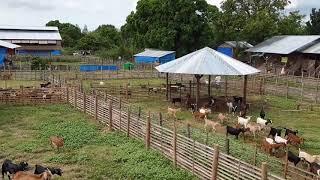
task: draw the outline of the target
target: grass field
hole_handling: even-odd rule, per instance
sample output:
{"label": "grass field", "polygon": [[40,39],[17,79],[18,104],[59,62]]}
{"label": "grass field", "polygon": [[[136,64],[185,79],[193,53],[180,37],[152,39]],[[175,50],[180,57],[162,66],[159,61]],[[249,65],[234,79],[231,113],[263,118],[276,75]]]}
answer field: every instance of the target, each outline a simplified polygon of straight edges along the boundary
{"label": "grass field", "polygon": [[[15,161],[28,161],[30,165],[40,164],[61,167],[64,171],[63,177],[58,179],[197,179],[183,170],[175,169],[170,161],[165,159],[157,152],[145,150],[143,143],[130,139],[119,133],[105,131],[101,125],[98,125],[85,115],[76,111],[67,105],[51,105],[49,106],[37,106],[33,107],[17,106],[0,106],[0,163],[5,159],[11,159]],[[48,137],[53,135],[57,135],[65,137],[65,147],[59,152],[52,149],[49,144]]]}

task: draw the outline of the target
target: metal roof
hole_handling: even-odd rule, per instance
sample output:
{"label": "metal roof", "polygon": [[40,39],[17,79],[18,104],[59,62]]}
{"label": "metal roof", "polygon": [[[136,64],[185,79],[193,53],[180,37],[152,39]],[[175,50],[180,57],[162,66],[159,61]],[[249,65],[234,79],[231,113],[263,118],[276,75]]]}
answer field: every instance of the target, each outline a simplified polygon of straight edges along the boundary
{"label": "metal roof", "polygon": [[241,48],[251,48],[254,46],[249,43],[245,41],[227,41],[224,43],[234,48],[240,47]]}
{"label": "metal roof", "polygon": [[4,25],[0,25],[0,30],[28,30],[33,31],[31,30],[38,31],[58,31],[58,28],[57,27],[49,26],[12,26]]}
{"label": "metal roof", "polygon": [[56,31],[51,31],[35,30],[29,31],[31,30],[15,30],[1,29],[0,27],[0,40],[62,40],[62,39],[58,30]]}
{"label": "metal roof", "polygon": [[296,51],[298,51],[304,48],[305,48],[312,43],[317,40],[320,39],[320,36],[276,36],[263,42],[248,50],[246,51],[251,52],[258,52],[276,54],[290,54]]}
{"label": "metal roof", "polygon": [[175,51],[165,51],[150,49],[146,49],[145,51],[138,54],[134,55],[135,57],[138,56],[150,57],[154,57],[158,58],[171,54],[175,53]]}
{"label": "metal roof", "polygon": [[210,48],[207,47],[202,49],[182,57],[175,60],[162,65],[155,67],[159,72],[181,74],[189,74],[210,75],[244,75],[255,74],[261,71],[244,63],[221,53]]}
{"label": "metal roof", "polygon": [[5,47],[11,49],[15,49],[21,47],[21,46],[14,44],[4,41],[1,41],[0,39],[0,45],[1,47]]}
{"label": "metal roof", "polygon": [[320,42],[317,43],[304,50],[300,51],[301,52],[307,54],[320,54]]}

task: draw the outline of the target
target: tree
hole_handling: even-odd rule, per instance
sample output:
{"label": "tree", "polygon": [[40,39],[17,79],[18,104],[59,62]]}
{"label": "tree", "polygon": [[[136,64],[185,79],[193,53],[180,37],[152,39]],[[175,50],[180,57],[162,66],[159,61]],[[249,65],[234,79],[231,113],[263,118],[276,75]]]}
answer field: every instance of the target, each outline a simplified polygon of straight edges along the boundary
{"label": "tree", "polygon": [[209,24],[209,18],[213,13],[209,11],[214,9],[210,4],[209,6],[205,0],[178,0],[180,1],[172,0],[140,0],[137,5],[136,12],[132,12],[127,18],[127,22],[121,29],[122,36],[134,49],[153,48],[169,50],[176,50],[178,56],[180,56],[206,46],[211,46],[214,42],[212,38],[212,30]]}
{"label": "tree", "polygon": [[[272,36],[277,35],[284,33],[291,33],[297,32],[301,30],[301,16],[297,13],[290,14],[288,18],[283,14],[285,7],[291,2],[287,0],[227,0],[223,2],[221,9],[222,11],[221,17],[216,26],[221,28],[217,28],[219,33],[223,37],[227,37],[223,40],[246,40],[254,44],[258,43]],[[292,32],[285,31],[285,28],[280,24],[285,22],[291,27],[296,28],[290,31]]]}
{"label": "tree", "polygon": [[284,16],[280,18],[280,20],[278,24],[278,28],[279,34],[288,35],[301,35],[306,34],[306,27],[303,23],[303,20],[305,16],[300,14],[299,11],[292,11],[294,12],[290,12],[288,16]]}
{"label": "tree", "polygon": [[70,23],[61,23],[57,20],[53,21],[51,21],[46,24],[46,26],[53,26],[58,27],[60,33],[62,38],[62,42],[64,47],[75,47],[82,36],[81,29],[77,26]]}
{"label": "tree", "polygon": [[318,10],[317,11],[314,7],[314,9],[312,9],[312,11],[310,15],[310,21],[307,22],[307,32],[311,35],[319,35],[320,33],[320,9]]}

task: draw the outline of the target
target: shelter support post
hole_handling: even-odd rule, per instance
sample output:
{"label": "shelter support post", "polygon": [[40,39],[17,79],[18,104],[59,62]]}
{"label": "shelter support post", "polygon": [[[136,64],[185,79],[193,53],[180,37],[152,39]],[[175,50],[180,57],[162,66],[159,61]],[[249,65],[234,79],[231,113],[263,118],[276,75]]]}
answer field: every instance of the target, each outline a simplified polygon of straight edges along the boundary
{"label": "shelter support post", "polygon": [[246,104],[247,102],[247,91],[248,77],[246,74],[244,77],[243,93],[243,103]]}
{"label": "shelter support post", "polygon": [[199,108],[199,104],[200,94],[200,79],[204,76],[200,75],[195,75],[197,83],[197,87],[196,100],[197,110]]}
{"label": "shelter support post", "polygon": [[170,74],[166,73],[166,94],[167,102],[169,99],[169,75]]}
{"label": "shelter support post", "polygon": [[208,80],[208,95],[210,98],[211,94],[211,75],[209,75]]}

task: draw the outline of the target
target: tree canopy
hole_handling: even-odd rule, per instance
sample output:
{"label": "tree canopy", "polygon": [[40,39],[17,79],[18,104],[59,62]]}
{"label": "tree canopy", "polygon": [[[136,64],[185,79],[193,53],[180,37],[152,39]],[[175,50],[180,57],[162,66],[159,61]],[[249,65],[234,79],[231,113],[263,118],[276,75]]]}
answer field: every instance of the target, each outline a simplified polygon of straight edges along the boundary
{"label": "tree canopy", "polygon": [[221,9],[209,4],[204,0],[139,0],[137,4],[136,10],[127,17],[125,25],[118,29],[112,25],[101,25],[95,30],[90,32],[86,26],[81,30],[77,25],[73,25],[69,23],[61,23],[58,21],[50,21],[47,25],[58,27],[63,39],[63,46],[84,50],[92,50],[105,57],[117,58],[120,56],[130,58],[135,53],[145,48],[151,48],[167,50],[173,50],[177,52],[177,56],[181,56],[206,46],[215,47],[227,40],[238,41],[247,41],[253,44],[259,43],[270,37],[278,35],[320,34],[320,10],[313,9],[310,17],[310,21],[305,24],[303,20],[305,16],[300,14],[298,11],[288,12],[284,8],[291,3],[289,0],[224,0],[221,5]]}

